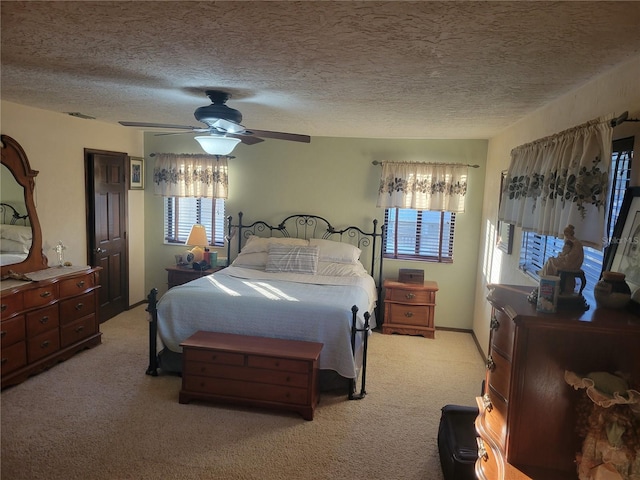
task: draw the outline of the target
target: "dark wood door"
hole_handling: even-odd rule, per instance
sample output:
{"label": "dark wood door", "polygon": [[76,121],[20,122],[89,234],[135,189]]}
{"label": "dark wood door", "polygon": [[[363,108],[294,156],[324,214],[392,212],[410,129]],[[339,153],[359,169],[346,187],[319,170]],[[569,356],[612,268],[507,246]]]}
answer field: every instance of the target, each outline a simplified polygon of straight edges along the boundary
{"label": "dark wood door", "polygon": [[100,295],[100,322],[103,322],[128,309],[128,251],[126,226],[127,222],[127,187],[126,176],[127,154],[123,153],[100,151],[85,149],[85,158],[87,186],[87,213],[88,257],[91,265],[103,267],[100,273],[101,284]]}

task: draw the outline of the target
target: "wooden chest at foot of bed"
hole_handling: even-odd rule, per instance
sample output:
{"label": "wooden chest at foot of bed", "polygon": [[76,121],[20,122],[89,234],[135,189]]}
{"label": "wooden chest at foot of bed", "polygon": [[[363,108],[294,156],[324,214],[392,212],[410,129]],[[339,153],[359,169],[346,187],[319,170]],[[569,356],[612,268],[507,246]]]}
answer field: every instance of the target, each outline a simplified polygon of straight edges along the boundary
{"label": "wooden chest at foot of bed", "polygon": [[324,344],[320,343],[211,332],[199,331],[181,343],[183,354],[182,388],[179,395],[179,403],[188,403],[193,400],[218,401],[237,404],[297,411],[305,420],[312,420],[319,397],[318,380],[318,358]]}

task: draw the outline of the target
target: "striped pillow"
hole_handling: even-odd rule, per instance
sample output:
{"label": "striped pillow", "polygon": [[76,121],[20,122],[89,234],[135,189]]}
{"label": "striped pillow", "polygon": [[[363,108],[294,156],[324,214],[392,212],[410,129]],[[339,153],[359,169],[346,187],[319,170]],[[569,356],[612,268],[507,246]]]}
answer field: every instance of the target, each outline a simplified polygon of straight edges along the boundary
{"label": "striped pillow", "polygon": [[316,274],[317,271],[319,247],[315,246],[307,246],[285,245],[273,244],[269,245],[267,262],[265,269],[266,272],[285,272],[307,274]]}

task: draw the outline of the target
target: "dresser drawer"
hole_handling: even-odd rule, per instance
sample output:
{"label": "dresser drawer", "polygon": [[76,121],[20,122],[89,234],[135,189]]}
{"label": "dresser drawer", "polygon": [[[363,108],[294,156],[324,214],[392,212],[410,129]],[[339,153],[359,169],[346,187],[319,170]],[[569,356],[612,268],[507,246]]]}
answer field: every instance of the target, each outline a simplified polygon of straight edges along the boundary
{"label": "dresser drawer", "polygon": [[483,407],[480,414],[485,429],[490,432],[498,442],[500,448],[504,449],[506,444],[507,422],[507,411],[508,406],[505,400],[490,389],[483,399]]}
{"label": "dresser drawer", "polygon": [[247,359],[247,365],[250,367],[282,371],[304,373],[310,372],[311,368],[309,362],[264,356],[249,355]]}
{"label": "dresser drawer", "polygon": [[24,292],[24,307],[27,309],[43,306],[58,300],[58,284],[51,284],[49,285],[32,289]]}
{"label": "dresser drawer", "polygon": [[433,307],[428,306],[397,304],[388,304],[389,308],[389,322],[396,324],[402,324],[429,327],[433,327]]}
{"label": "dresser drawer", "polygon": [[47,331],[59,327],[58,309],[58,305],[53,305],[48,307],[26,314],[26,329],[28,338],[32,338]]}
{"label": "dresser drawer", "polygon": [[488,379],[490,388],[492,388],[506,400],[509,401],[509,392],[511,372],[511,363],[497,351],[492,351],[488,361],[489,365]]}
{"label": "dresser drawer", "polygon": [[392,302],[397,302],[409,304],[435,304],[435,291],[419,290],[407,288],[395,287],[386,290],[387,295],[386,300]]}
{"label": "dresser drawer", "polygon": [[0,300],[0,311],[2,320],[11,316],[24,309],[23,297],[23,293],[17,293],[5,296],[2,296]]}
{"label": "dresser drawer", "polygon": [[71,345],[91,335],[96,332],[96,319],[95,315],[89,315],[71,323],[63,325],[60,330],[61,338],[61,346],[64,347]]}
{"label": "dresser drawer", "polygon": [[192,392],[198,392],[223,397],[235,397],[241,399],[257,400],[287,404],[305,405],[310,403],[309,394],[306,389],[275,385],[259,384],[240,380],[215,378],[196,376],[183,376],[183,389]]}
{"label": "dresser drawer", "polygon": [[54,329],[28,340],[27,345],[27,354],[28,362],[31,363],[56,352],[60,349],[59,329]]}
{"label": "dresser drawer", "polygon": [[271,370],[259,368],[249,368],[240,366],[226,365],[217,365],[209,363],[193,362],[187,362],[184,368],[187,375],[192,375],[249,381],[257,384],[270,384],[292,386],[302,388],[306,388],[309,383],[309,375],[304,373],[297,373],[286,371]]}
{"label": "dresser drawer", "polygon": [[511,361],[514,341],[515,325],[511,318],[499,309],[493,309],[490,327],[491,325],[491,342],[492,350],[496,350],[503,354],[508,359]]}
{"label": "dresser drawer", "polygon": [[82,276],[81,276],[63,280],[60,283],[60,298],[63,298],[73,296],[82,293],[95,286],[94,281],[94,274],[87,274]]}
{"label": "dresser drawer", "polygon": [[7,347],[3,347],[1,354],[1,373],[3,376],[17,369],[26,365],[27,361],[26,346],[26,342],[19,342]]}
{"label": "dresser drawer", "polygon": [[91,314],[95,312],[95,296],[94,292],[90,292],[81,296],[61,301],[60,304],[60,321],[61,325],[69,323],[84,316]]}
{"label": "dresser drawer", "polygon": [[25,318],[23,314],[7,320],[3,320],[1,324],[0,331],[1,345],[2,349],[25,339]]}
{"label": "dresser drawer", "polygon": [[183,353],[185,362],[200,362],[218,365],[236,365],[241,366],[245,364],[245,355],[240,353],[233,353],[221,352],[214,350],[184,348]]}

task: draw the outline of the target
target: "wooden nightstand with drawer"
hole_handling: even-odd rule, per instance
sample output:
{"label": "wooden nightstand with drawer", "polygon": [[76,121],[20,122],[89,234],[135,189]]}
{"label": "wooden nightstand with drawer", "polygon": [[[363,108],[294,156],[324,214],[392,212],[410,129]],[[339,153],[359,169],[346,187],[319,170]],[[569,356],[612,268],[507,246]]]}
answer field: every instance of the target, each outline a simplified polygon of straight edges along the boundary
{"label": "wooden nightstand with drawer", "polygon": [[418,335],[433,339],[435,335],[435,327],[434,318],[436,293],[438,289],[437,283],[433,281],[426,281],[422,284],[412,284],[389,280],[384,280],[384,287],[385,294],[384,303],[385,310],[382,328],[383,334],[397,333],[401,334]]}

